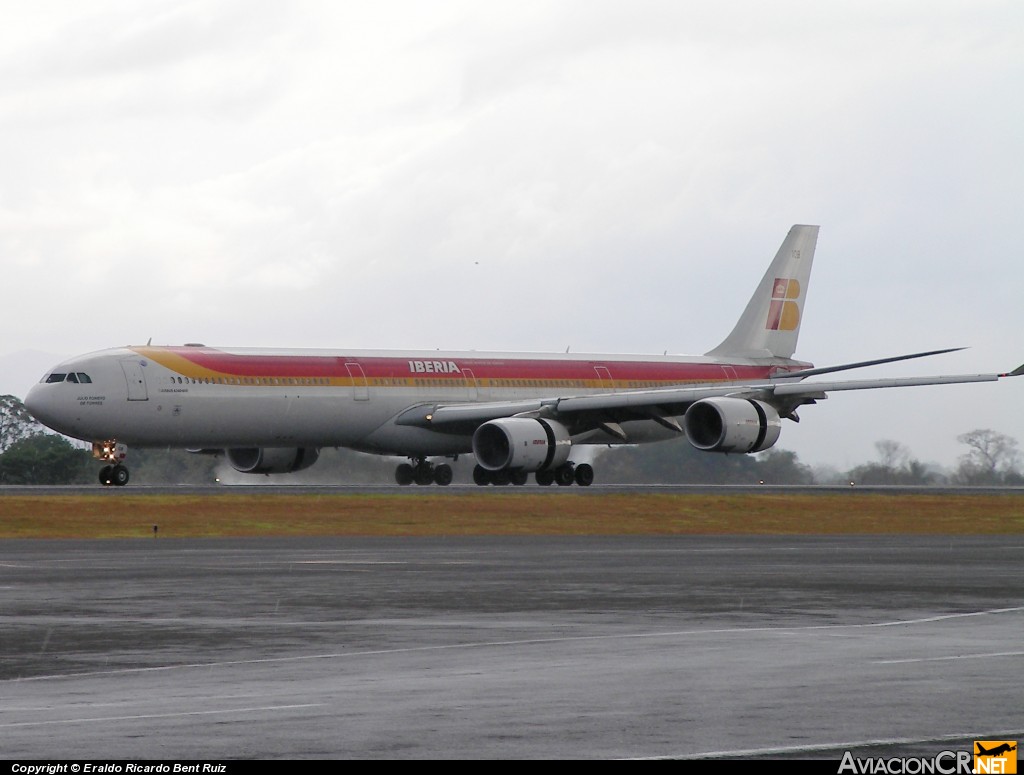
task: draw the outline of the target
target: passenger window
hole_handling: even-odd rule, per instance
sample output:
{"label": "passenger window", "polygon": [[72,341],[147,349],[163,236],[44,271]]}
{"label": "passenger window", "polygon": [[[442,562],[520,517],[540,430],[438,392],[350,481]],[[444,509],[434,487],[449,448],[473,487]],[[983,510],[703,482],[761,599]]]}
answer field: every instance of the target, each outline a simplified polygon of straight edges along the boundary
{"label": "passenger window", "polygon": [[46,383],[57,383],[65,381],[66,373],[51,373],[46,379]]}

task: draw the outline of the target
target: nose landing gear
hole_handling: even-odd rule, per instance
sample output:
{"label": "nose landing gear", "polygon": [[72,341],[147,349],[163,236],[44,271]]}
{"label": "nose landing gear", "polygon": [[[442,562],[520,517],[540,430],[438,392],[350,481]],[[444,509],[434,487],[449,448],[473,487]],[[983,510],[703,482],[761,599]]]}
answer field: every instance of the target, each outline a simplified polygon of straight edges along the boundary
{"label": "nose landing gear", "polygon": [[92,449],[93,457],[108,464],[99,471],[99,482],[105,486],[125,486],[129,480],[129,472],[122,462],[127,457],[127,446],[112,440],[100,442],[93,442]]}
{"label": "nose landing gear", "polygon": [[129,480],[129,470],[124,466],[120,464],[114,466],[104,466],[99,473],[99,482],[105,486],[123,486],[127,484]]}

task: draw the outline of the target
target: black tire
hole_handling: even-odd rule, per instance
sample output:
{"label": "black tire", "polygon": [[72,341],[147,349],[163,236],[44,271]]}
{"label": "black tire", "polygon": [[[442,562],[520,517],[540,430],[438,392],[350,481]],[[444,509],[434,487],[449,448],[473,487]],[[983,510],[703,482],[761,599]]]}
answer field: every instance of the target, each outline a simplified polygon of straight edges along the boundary
{"label": "black tire", "polygon": [[585,487],[589,486],[593,483],[594,477],[594,471],[591,465],[583,463],[576,466],[574,472],[574,477],[577,485]]}
{"label": "black tire", "polygon": [[491,482],[497,486],[506,486],[511,482],[510,472],[506,469],[491,472]]}
{"label": "black tire", "polygon": [[560,486],[570,486],[574,481],[574,473],[573,466],[567,464],[562,466],[561,466],[555,470],[555,482]]}
{"label": "black tire", "polygon": [[440,486],[447,486],[452,483],[453,475],[452,467],[446,464],[442,464],[435,467],[433,474],[434,482]]}
{"label": "black tire", "polygon": [[491,474],[488,470],[479,465],[476,465],[473,470],[473,481],[479,486],[485,486],[491,483]]}
{"label": "black tire", "polygon": [[555,480],[555,473],[549,470],[536,471],[535,477],[537,484],[541,486],[549,486],[553,484]]}
{"label": "black tire", "polygon": [[129,480],[129,470],[124,466],[119,464],[113,467],[111,474],[111,480],[114,485],[119,486],[125,486]]}
{"label": "black tire", "polygon": [[414,471],[416,484],[422,486],[431,485],[434,481],[434,477],[433,466],[427,464],[417,465]]}
{"label": "black tire", "polygon": [[513,485],[522,486],[526,484],[528,479],[528,473],[521,469],[515,469],[510,472],[510,480]]}
{"label": "black tire", "polygon": [[397,483],[402,486],[407,486],[413,483],[415,477],[413,468],[409,463],[404,463],[397,466],[395,473],[395,479]]}
{"label": "black tire", "polygon": [[108,465],[100,469],[99,476],[99,482],[105,486],[109,486],[113,484],[112,475],[113,467]]}

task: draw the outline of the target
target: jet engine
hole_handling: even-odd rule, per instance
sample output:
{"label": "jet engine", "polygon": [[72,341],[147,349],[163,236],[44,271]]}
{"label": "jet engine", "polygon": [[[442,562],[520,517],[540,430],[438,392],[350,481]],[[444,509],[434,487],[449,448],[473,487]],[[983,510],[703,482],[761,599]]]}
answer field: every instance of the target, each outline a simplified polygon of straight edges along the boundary
{"label": "jet engine", "polygon": [[551,420],[530,418],[502,418],[482,424],[475,431],[472,443],[473,452],[478,462],[484,469],[495,471],[510,469],[521,469],[527,472],[556,469],[567,461],[571,447],[569,432],[562,424]]}
{"label": "jet engine", "polygon": [[228,461],[238,472],[255,474],[286,473],[298,471],[312,466],[319,458],[319,450],[315,448],[232,448],[225,450]]}
{"label": "jet engine", "polygon": [[705,451],[749,453],[761,451],[772,447],[778,439],[781,431],[781,422],[778,412],[771,406],[761,401],[729,397],[717,397],[700,400],[691,405],[684,415],[683,422],[686,435],[691,444],[698,449]]}

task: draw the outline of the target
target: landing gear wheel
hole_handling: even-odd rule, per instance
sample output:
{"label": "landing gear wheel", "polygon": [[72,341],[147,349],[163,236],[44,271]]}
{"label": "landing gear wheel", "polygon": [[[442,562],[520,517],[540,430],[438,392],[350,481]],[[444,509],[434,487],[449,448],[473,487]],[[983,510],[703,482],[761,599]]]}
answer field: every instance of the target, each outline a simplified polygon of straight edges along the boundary
{"label": "landing gear wheel", "polygon": [[585,487],[589,486],[593,483],[594,477],[594,472],[592,466],[584,463],[585,464],[580,464],[575,467],[574,476],[577,485]]}
{"label": "landing gear wheel", "polygon": [[553,471],[548,470],[536,471],[535,477],[537,484],[541,486],[549,486],[554,483],[555,475]]}
{"label": "landing gear wheel", "polygon": [[434,474],[433,467],[431,464],[423,462],[417,465],[414,470],[414,479],[416,484],[422,486],[428,485],[434,482]]}
{"label": "landing gear wheel", "polygon": [[99,476],[99,480],[102,485],[109,486],[113,484],[113,466],[108,465],[100,469]]}
{"label": "landing gear wheel", "polygon": [[528,473],[521,469],[515,469],[509,472],[510,481],[513,485],[520,486],[525,485],[528,479]]}
{"label": "landing gear wheel", "polygon": [[494,485],[499,486],[505,486],[509,484],[511,480],[510,473],[507,469],[502,470],[491,472],[491,480]]}
{"label": "landing gear wheel", "polygon": [[568,486],[572,484],[574,480],[574,474],[573,465],[566,464],[557,468],[554,473],[555,475],[555,482],[560,486]]}
{"label": "landing gear wheel", "polygon": [[479,465],[476,465],[473,470],[473,479],[475,484],[479,486],[485,486],[491,483],[491,472]]}
{"label": "landing gear wheel", "polygon": [[413,483],[415,476],[413,467],[407,463],[402,463],[397,466],[395,473],[395,479],[397,483],[402,486],[407,486]]}
{"label": "landing gear wheel", "polygon": [[435,467],[433,473],[434,482],[440,486],[446,486],[452,483],[453,473],[451,466],[446,464],[442,464]]}
{"label": "landing gear wheel", "polygon": [[112,483],[117,486],[123,486],[127,484],[129,480],[129,471],[125,466],[118,464],[112,468],[111,477]]}

